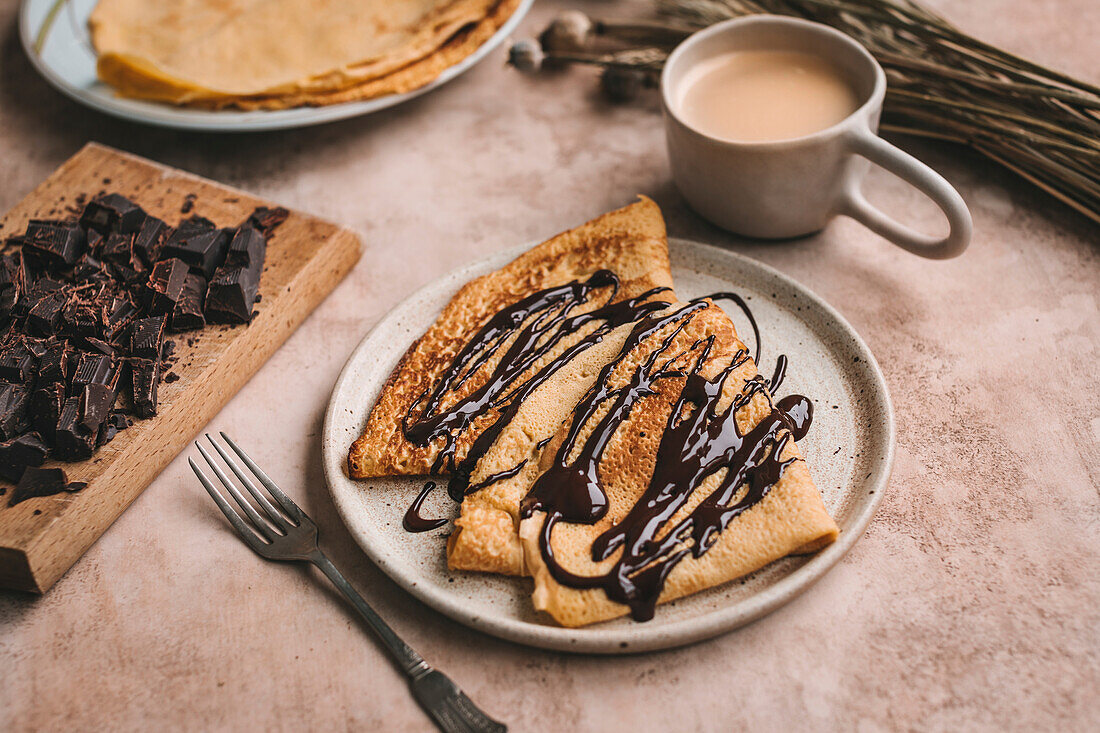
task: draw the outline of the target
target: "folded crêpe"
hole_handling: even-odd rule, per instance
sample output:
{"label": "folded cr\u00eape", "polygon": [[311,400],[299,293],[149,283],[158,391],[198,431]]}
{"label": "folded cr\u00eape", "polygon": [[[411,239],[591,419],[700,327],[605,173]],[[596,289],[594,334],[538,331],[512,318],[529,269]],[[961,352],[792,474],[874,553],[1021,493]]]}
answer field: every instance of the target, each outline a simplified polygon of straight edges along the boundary
{"label": "folded cr\u00eape", "polygon": [[[644,196],[638,202],[607,214],[538,245],[499,270],[473,280],[460,289],[427,332],[407,350],[385,384],[360,436],[349,450],[349,475],[354,478],[457,474],[451,494],[465,501],[450,543],[453,567],[521,574],[522,556],[518,538],[519,495],[508,489],[513,472],[526,473],[537,464],[537,456],[604,364],[618,352],[633,322],[647,312],[665,307],[673,297],[665,227],[658,206]],[[556,394],[549,401],[542,386],[553,378]],[[546,415],[530,407],[545,404]]]}
{"label": "folded cr\u00eape", "polygon": [[521,511],[520,533],[527,570],[535,577],[534,604],[564,626],[575,627],[631,613],[640,621],[651,617],[654,606],[738,578],[787,555],[814,551],[833,541],[838,533],[796,444],[812,413],[805,398],[789,397],[776,403],[727,315],[709,300],[677,304],[636,324],[621,353],[611,360],[544,450]]}
{"label": "folded cr\u00eape", "polygon": [[[515,8],[518,0],[226,0],[216,3],[205,0],[100,0],[89,20],[92,42],[98,54],[98,75],[122,95],[175,103],[209,106],[245,105],[275,107],[363,98],[419,86],[476,48],[474,38],[485,40]],[[389,85],[372,83],[399,72],[402,76]]]}

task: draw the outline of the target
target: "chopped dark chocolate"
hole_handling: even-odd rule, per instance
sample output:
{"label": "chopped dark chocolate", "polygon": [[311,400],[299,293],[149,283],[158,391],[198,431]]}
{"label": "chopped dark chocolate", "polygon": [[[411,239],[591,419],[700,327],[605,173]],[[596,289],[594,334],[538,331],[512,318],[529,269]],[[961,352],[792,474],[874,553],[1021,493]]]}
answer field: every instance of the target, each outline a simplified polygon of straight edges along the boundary
{"label": "chopped dark chocolate", "polygon": [[236,230],[232,238],[226,256],[225,263],[226,267],[251,267],[255,269],[262,268],[266,249],[266,245],[263,235],[249,224]]}
{"label": "chopped dark chocolate", "polygon": [[82,253],[85,242],[85,234],[78,225],[70,223],[31,220],[25,234],[22,252],[24,257],[33,256],[43,265],[62,268],[73,265]]}
{"label": "chopped dark chocolate", "polygon": [[111,356],[117,356],[117,350],[105,341],[94,337],[86,337],[81,340],[81,344],[89,351]]}
{"label": "chopped dark chocolate", "polygon": [[98,384],[106,386],[113,390],[117,389],[120,372],[118,363],[112,356],[85,352],[80,354],[72,380],[71,396],[79,396],[82,392],[84,387],[90,384]]}
{"label": "chopped dark chocolate", "polygon": [[49,468],[27,467],[16,485],[9,502],[9,506],[14,506],[27,499],[49,496],[63,492],[75,492],[87,487],[87,482],[68,482],[64,469],[56,468]]}
{"label": "chopped dark chocolate", "polygon": [[156,359],[150,360],[136,359],[131,361],[133,406],[138,416],[142,418],[147,418],[155,416],[157,411],[157,388],[161,375],[161,368],[160,361]]}
{"label": "chopped dark chocolate", "polygon": [[91,432],[96,432],[106,420],[115,402],[116,394],[114,390],[107,386],[98,384],[88,384],[84,389],[81,399],[81,412],[80,423]]}
{"label": "chopped dark chocolate", "polygon": [[47,441],[54,442],[56,430],[65,400],[66,384],[58,382],[39,386],[32,394],[29,409],[33,429],[42,435]]}
{"label": "chopped dark chocolate", "polygon": [[6,382],[0,382],[0,440],[10,440],[26,430],[29,426],[28,415],[28,407],[30,392],[25,385]]}
{"label": "chopped dark chocolate", "polygon": [[140,229],[135,236],[132,245],[132,252],[142,259],[147,266],[151,266],[159,259],[160,252],[169,229],[167,225],[163,220],[150,215],[145,218]]}
{"label": "chopped dark chocolate", "polygon": [[71,360],[72,351],[67,341],[53,341],[48,343],[45,352],[37,361],[37,379],[39,385],[58,383],[64,383],[68,378],[71,372]]}
{"label": "chopped dark chocolate", "polygon": [[8,382],[26,384],[33,379],[38,360],[24,340],[20,339],[0,349],[0,379]]}
{"label": "chopped dark chocolate", "polygon": [[171,314],[180,297],[188,270],[187,265],[179,259],[173,258],[159,261],[154,267],[145,288],[145,307],[152,315]]}
{"label": "chopped dark chocolate", "polygon": [[65,330],[72,335],[94,337],[100,333],[100,313],[93,303],[74,299],[68,302],[63,311],[62,316]]}
{"label": "chopped dark chocolate", "polygon": [[166,317],[162,316],[152,316],[135,320],[132,327],[131,350],[131,356],[144,359],[158,359],[160,354]]}
{"label": "chopped dark chocolate", "polygon": [[111,231],[127,234],[136,233],[139,229],[146,216],[145,212],[136,204],[119,194],[112,193],[98,197],[87,204],[80,218],[80,224],[87,229],[94,229],[104,233]]}
{"label": "chopped dark chocolate", "polygon": [[128,428],[132,423],[122,411],[114,410],[110,415],[99,432],[97,446],[101,446],[111,441],[119,432]]}
{"label": "chopped dark chocolate", "polygon": [[205,306],[205,314],[209,323],[250,323],[253,308],[258,290],[259,275],[250,268],[239,268],[221,267],[209,285]]}
{"label": "chopped dark chocolate", "polygon": [[84,254],[73,268],[72,274],[73,280],[77,282],[94,281],[104,281],[110,279],[110,275],[106,271],[102,262],[90,254]]}
{"label": "chopped dark chocolate", "polygon": [[195,273],[189,273],[186,278],[181,295],[173,311],[170,326],[173,331],[183,331],[201,328],[206,325],[203,309],[203,304],[207,289],[207,281],[203,276]]}
{"label": "chopped dark chocolate", "polygon": [[138,313],[137,309],[128,296],[124,295],[114,295],[106,298],[102,313],[103,329],[102,334],[105,339],[112,341],[128,326]]}
{"label": "chopped dark chocolate", "polygon": [[[86,205],[83,195],[70,210],[80,221],[33,220],[23,234],[7,237],[0,249],[0,479],[25,481],[31,496],[47,474],[25,479],[27,469],[40,467],[47,456],[70,461],[85,459],[131,424],[126,413],[149,418],[158,412],[158,384],[176,382],[174,343],[164,339],[164,330],[201,329],[207,322],[248,323],[256,300],[266,252],[265,237],[287,217],[286,209],[259,208],[236,229],[221,229],[202,216],[192,215],[174,229],[121,195],[104,193]],[[57,474],[49,474],[50,491],[68,486]]]}
{"label": "chopped dark chocolate", "polygon": [[81,397],[69,397],[63,404],[56,428],[55,435],[54,455],[63,460],[83,460],[91,457],[95,447],[97,438],[96,432],[89,430],[83,423],[81,417]]}
{"label": "chopped dark chocolate", "polygon": [[44,335],[51,335],[55,334],[62,321],[62,317],[68,297],[64,291],[60,290],[51,293],[39,299],[31,308],[28,314],[27,325],[32,332]]}
{"label": "chopped dark chocolate", "polygon": [[209,278],[224,260],[229,241],[231,230],[213,229],[192,233],[181,239],[171,240],[165,245],[161,253],[162,258],[178,258],[187,264],[192,271]]}
{"label": "chopped dark chocolate", "polygon": [[0,443],[0,477],[13,482],[18,482],[27,466],[41,466],[44,462],[48,453],[48,447],[39,434],[34,432],[26,432],[8,441]]}
{"label": "chopped dark chocolate", "polygon": [[284,222],[289,215],[289,211],[282,207],[258,207],[250,216],[248,221],[266,237],[270,236],[274,229]]}
{"label": "chopped dark chocolate", "polygon": [[[16,318],[23,318],[27,316],[35,305],[41,300],[65,289],[65,284],[51,278],[40,278],[29,287],[24,287],[25,297],[18,300],[12,309],[11,315]],[[23,274],[24,279],[30,274]]]}
{"label": "chopped dark chocolate", "polygon": [[109,233],[99,253],[101,259],[114,265],[130,265],[134,235],[125,235],[117,233]]}

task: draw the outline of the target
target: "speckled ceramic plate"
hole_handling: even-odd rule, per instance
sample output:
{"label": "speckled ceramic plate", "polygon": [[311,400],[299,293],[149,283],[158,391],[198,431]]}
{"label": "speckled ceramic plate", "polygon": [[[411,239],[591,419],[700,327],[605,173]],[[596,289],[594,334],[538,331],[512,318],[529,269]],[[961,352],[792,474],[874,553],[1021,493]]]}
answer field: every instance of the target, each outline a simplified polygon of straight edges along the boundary
{"label": "speckled ceramic plate", "polygon": [[[891,405],[883,377],[867,345],[834,309],[795,281],[758,262],[713,246],[673,239],[670,248],[677,295],[685,299],[728,289],[746,297],[759,323],[763,341],[761,372],[770,373],[778,354],[787,354],[791,363],[782,392],[807,394],[816,404],[811,432],[799,443],[830,512],[842,529],[838,541],[814,556],[785,558],[743,579],[658,607],[655,619],[641,624],[625,618],[578,629],[559,628],[549,617],[535,612],[530,601],[532,580],[448,571],[443,552],[450,526],[418,535],[402,530],[402,515],[423,484],[423,479],[350,480],[346,474],[346,452],[360,431],[385,379],[410,343],[428,328],[450,297],[467,281],[503,265],[525,248],[517,249],[461,269],[423,288],[387,315],[353,352],[337,383],[326,415],[323,436],[324,469],[338,511],[367,555],[396,582],[430,606],[471,627],[513,641],[551,649],[603,653],[626,653],[674,647],[708,638],[755,620],[800,594],[835,564],[860,537],[886,489],[892,463],[895,429]],[[426,503],[424,516],[456,516],[458,508],[439,490]],[[741,337],[753,348],[752,333],[742,313],[731,312]]]}
{"label": "speckled ceramic plate", "polygon": [[[206,111],[117,97],[110,87],[100,82],[96,76],[96,58],[87,29],[87,19],[99,0],[23,0],[20,16],[20,39],[32,63],[48,82],[69,97],[96,110],[125,119],[171,128],[223,132],[243,132],[303,127],[372,113],[407,101],[446,83],[479,62],[510,35],[529,10],[534,0],[522,0],[516,11],[495,34],[472,54],[444,71],[432,82],[411,92],[329,106],[267,111]],[[45,42],[36,50],[43,26],[53,16]]]}

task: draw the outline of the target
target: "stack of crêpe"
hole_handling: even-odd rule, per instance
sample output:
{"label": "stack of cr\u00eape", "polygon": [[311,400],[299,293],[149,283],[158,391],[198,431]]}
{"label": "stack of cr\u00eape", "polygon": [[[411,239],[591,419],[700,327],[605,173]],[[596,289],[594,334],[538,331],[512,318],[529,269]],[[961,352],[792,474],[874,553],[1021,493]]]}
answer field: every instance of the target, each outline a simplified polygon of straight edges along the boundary
{"label": "stack of cr\u00eape", "polygon": [[657,205],[646,198],[540,244],[501,269],[468,283],[451,300],[432,327],[409,348],[387,381],[348,459],[353,478],[422,475],[447,476],[450,495],[462,503],[445,551],[451,569],[533,576],[533,604],[564,626],[579,626],[631,613],[637,621],[651,618],[656,605],[735,579],[789,554],[811,552],[833,541],[838,533],[796,443],[807,429],[813,408],[804,397],[775,398],[719,301],[725,295],[682,302],[674,295],[664,223]]}
{"label": "stack of cr\u00eape", "polygon": [[199,0],[100,0],[88,20],[92,41],[98,56],[97,75],[123,96],[205,108],[275,109],[336,104],[414,90],[434,80],[441,72],[470,55],[502,26],[519,4],[517,0]]}

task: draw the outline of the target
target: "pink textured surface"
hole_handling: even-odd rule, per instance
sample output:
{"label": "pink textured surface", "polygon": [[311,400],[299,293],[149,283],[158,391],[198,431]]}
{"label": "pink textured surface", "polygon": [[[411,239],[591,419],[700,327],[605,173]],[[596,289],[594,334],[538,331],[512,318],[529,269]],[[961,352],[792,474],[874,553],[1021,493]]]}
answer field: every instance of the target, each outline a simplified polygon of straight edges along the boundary
{"label": "pink textured surface", "polygon": [[[618,108],[601,103],[583,71],[528,80],[503,68],[503,50],[451,85],[397,110],[320,128],[244,137],[188,135],[133,126],[83,110],[49,89],[24,59],[14,32],[15,1],[0,5],[0,208],[8,209],[89,138],[156,159],[359,228],[367,248],[356,270],[210,425],[238,437],[317,520],[333,558],[407,640],[455,678],[484,707],[519,730],[598,729],[665,730],[1094,730],[1100,727],[1100,502],[1100,329],[1098,228],[992,166],[953,148],[900,140],[959,187],[975,215],[975,243],[961,259],[944,263],[919,261],[844,219],[810,239],[775,245],[752,244],[718,232],[689,213],[669,183],[656,101]],[[898,455],[890,491],[863,541],[816,587],[777,613],[738,632],[685,650],[627,658],[575,657],[530,650],[476,634],[424,608],[371,567],[339,524],[322,482],[318,435],[328,393],[347,354],[385,310],[420,285],[474,258],[558,231],[628,201],[639,191],[661,203],[674,235],[717,243],[761,259],[798,279],[837,306],[869,342],[886,374],[898,416]],[[264,563],[239,544],[179,458],[72,570],[42,599],[0,591],[0,729],[426,729],[428,725],[383,655],[333,593],[298,568]],[[935,3],[960,25],[987,40],[1097,82],[1099,6],[1092,0],[1035,3],[1022,0]],[[875,202],[915,223],[926,219],[931,207],[894,178],[874,172],[867,183]],[[560,6],[544,1],[523,24],[524,33],[535,32]]]}

